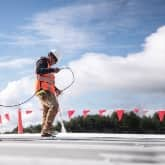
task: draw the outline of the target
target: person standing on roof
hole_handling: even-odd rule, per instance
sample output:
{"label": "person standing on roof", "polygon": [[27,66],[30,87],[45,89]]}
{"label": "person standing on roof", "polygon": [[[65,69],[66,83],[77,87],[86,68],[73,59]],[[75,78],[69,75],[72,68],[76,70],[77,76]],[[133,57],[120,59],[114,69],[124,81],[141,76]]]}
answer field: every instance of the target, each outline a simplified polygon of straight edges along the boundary
{"label": "person standing on roof", "polygon": [[57,73],[61,70],[58,68],[53,68],[52,65],[56,64],[58,61],[59,55],[57,51],[55,50],[53,50],[49,52],[47,57],[40,57],[40,58],[36,63],[36,90],[36,96],[38,96],[43,108],[42,122],[41,129],[41,136],[43,137],[47,137],[52,136],[52,126],[57,113],[59,108],[59,104],[57,98],[57,96],[61,94],[61,92],[55,85],[55,77],[54,73]]}

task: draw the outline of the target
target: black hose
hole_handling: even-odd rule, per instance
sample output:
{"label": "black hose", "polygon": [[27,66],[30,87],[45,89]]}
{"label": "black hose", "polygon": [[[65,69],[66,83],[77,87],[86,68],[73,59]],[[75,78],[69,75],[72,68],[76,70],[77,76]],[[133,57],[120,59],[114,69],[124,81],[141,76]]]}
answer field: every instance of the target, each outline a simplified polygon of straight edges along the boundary
{"label": "black hose", "polygon": [[[33,95],[20,103],[11,105],[6,105],[0,104],[0,107],[14,107],[22,105],[28,102],[35,96],[37,92],[36,91]],[[74,73],[73,72],[71,68],[69,67],[64,67],[59,69],[62,70],[66,69],[70,71],[72,73],[73,79],[72,81],[68,86],[61,90],[62,92],[66,90],[70,87],[72,86],[75,81]]]}

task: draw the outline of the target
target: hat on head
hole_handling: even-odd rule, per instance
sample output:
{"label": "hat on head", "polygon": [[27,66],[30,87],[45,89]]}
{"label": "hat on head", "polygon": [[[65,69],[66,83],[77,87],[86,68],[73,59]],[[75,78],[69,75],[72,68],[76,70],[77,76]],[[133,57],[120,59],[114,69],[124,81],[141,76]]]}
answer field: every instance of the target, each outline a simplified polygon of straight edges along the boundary
{"label": "hat on head", "polygon": [[49,51],[51,52],[48,53],[48,56],[52,56],[56,59],[59,60],[60,55],[59,52],[58,53],[56,49],[53,49]]}

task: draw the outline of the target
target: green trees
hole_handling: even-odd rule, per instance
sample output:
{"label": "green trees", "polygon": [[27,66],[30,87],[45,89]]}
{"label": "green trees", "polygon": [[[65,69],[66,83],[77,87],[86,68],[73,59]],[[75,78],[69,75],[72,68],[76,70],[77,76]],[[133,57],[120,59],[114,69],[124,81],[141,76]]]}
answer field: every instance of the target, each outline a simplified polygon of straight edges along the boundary
{"label": "green trees", "polygon": [[[86,132],[115,133],[153,133],[164,134],[165,132],[165,121],[164,119],[161,123],[158,117],[157,113],[156,113],[151,117],[147,117],[145,116],[141,118],[134,113],[135,112],[124,113],[121,121],[119,121],[116,112],[113,112],[111,116],[104,116],[100,117],[99,115],[88,115],[87,117],[79,116],[75,117],[68,121],[64,121],[65,129],[66,127],[67,132]],[[35,133],[39,133],[41,129],[41,125],[37,125],[35,126],[30,126],[26,128],[24,128],[24,132]],[[61,126],[59,122],[54,126],[54,130],[59,131],[61,130]],[[17,128],[15,128],[12,132],[12,133],[16,133],[17,132]]]}

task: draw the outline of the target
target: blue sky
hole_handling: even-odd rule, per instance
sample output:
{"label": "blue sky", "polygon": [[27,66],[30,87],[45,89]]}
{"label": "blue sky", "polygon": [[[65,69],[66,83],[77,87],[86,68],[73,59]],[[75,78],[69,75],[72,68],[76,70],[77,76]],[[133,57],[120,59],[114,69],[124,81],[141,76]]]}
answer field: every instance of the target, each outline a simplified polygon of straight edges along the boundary
{"label": "blue sky", "polygon": [[[84,108],[89,108],[93,113],[97,113],[98,109],[104,108],[108,110],[122,107],[126,109],[131,109],[134,107],[140,107],[150,109],[156,109],[165,108],[165,80],[164,76],[165,70],[163,60],[165,60],[165,50],[164,46],[165,36],[165,21],[164,17],[165,5],[165,0],[90,0],[86,1],[80,0],[68,0],[64,1],[58,0],[51,0],[47,1],[41,0],[31,0],[27,1],[15,0],[12,1],[6,0],[1,2],[0,9],[0,48],[1,52],[0,61],[0,104],[14,104],[29,97],[33,92],[33,88],[35,76],[34,74],[35,62],[40,56],[46,56],[49,50],[56,48],[61,53],[61,59],[58,66],[68,66],[72,68],[75,74],[76,81],[74,85],[60,97],[60,102],[64,113],[69,109],[76,109],[79,115]],[[59,84],[71,81],[71,75],[68,73],[62,73],[57,76],[57,82]],[[40,109],[40,107],[36,98],[22,108]],[[40,121],[40,117],[35,117],[41,112],[37,110],[33,117],[33,121]],[[4,108],[2,113],[13,110]],[[12,124],[15,124],[15,120],[13,120]]]}

